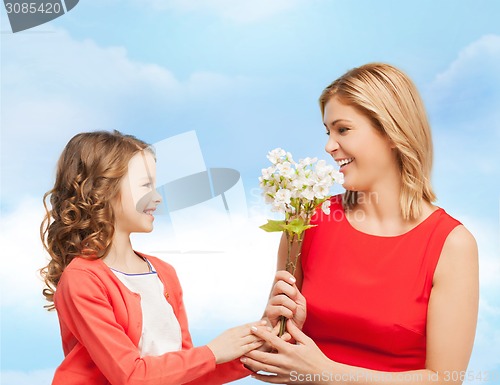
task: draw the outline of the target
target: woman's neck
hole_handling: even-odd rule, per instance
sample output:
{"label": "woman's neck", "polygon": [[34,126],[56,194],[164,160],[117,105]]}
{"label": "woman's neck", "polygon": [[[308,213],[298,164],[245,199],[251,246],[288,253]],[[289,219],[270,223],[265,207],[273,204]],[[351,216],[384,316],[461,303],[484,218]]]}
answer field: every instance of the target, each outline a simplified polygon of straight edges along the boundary
{"label": "woman's neck", "polygon": [[405,220],[402,213],[400,199],[400,191],[398,187],[386,185],[372,191],[362,192],[358,192],[358,202],[352,210],[346,213],[347,219],[356,229],[369,234],[384,236],[394,236],[402,234],[412,229],[426,218],[435,208],[429,204],[424,204],[424,209],[420,217],[413,220]]}
{"label": "woman's neck", "polygon": [[351,211],[347,213],[347,218],[354,227],[363,232],[376,235],[386,236],[397,235],[406,232],[410,225],[403,217],[400,205],[400,197],[401,183],[399,171],[395,169],[393,170],[388,170],[384,178],[371,186],[369,190],[358,192],[358,196],[357,203]]}

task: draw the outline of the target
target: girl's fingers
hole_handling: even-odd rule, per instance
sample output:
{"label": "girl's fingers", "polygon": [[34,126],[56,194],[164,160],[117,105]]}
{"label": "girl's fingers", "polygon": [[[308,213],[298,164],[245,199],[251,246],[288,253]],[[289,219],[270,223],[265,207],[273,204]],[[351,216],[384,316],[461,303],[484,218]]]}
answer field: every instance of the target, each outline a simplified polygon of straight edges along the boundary
{"label": "girl's fingers", "polygon": [[[252,327],[251,329],[253,334],[254,334],[261,339],[267,342],[274,348],[278,350],[278,351],[286,348],[289,344],[271,332],[266,329],[268,328],[258,327]],[[263,353],[261,352],[253,352],[256,353]]]}
{"label": "girl's fingers", "polygon": [[260,348],[264,343],[264,341],[260,340],[259,341],[255,341],[242,346],[241,356],[245,355],[256,349]]}

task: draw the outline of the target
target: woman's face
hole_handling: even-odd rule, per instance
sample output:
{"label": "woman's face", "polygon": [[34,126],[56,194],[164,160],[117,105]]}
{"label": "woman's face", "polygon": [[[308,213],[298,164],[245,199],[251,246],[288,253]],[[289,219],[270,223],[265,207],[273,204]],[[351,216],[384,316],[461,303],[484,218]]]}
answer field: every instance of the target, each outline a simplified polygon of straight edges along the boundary
{"label": "woman's face", "polygon": [[335,160],[340,167],[340,171],[344,174],[345,181],[343,185],[347,190],[356,191],[375,191],[378,185],[387,182],[387,177],[397,170],[397,165],[395,152],[389,139],[381,134],[371,123],[369,119],[357,109],[340,101],[336,96],[326,102],[324,113],[324,123],[329,137],[325,149]]}
{"label": "woman's face", "polygon": [[128,172],[123,178],[120,185],[120,198],[114,203],[115,223],[116,228],[126,232],[150,232],[153,228],[154,212],[161,201],[161,197],[155,189],[156,175],[156,164],[153,155],[148,151],[142,151],[135,154],[130,160],[128,166]]}

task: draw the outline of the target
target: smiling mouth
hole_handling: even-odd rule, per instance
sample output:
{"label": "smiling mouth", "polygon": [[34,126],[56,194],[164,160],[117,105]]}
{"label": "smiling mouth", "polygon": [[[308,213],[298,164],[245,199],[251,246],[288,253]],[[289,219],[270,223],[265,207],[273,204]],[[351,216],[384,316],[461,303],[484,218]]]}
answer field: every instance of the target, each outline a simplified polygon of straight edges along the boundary
{"label": "smiling mouth", "polygon": [[337,161],[338,164],[341,168],[346,165],[350,163],[355,159],[353,158],[346,158],[348,159],[344,159]]}
{"label": "smiling mouth", "polygon": [[153,216],[153,214],[155,210],[156,209],[147,209],[149,210],[144,210],[143,212],[148,215]]}

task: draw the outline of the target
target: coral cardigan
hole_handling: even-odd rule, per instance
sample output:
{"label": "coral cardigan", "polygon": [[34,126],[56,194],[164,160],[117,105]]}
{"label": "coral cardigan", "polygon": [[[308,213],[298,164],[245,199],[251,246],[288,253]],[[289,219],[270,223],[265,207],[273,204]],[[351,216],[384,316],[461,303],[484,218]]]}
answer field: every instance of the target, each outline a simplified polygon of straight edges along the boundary
{"label": "coral cardigan", "polygon": [[213,352],[206,346],[194,347],[188,329],[187,318],[183,303],[181,287],[173,267],[157,258],[140,254],[151,262],[164,286],[166,298],[171,305],[181,327],[182,339],[182,350],[171,352],[158,356],[150,356],[140,357],[138,345],[142,330],[142,319],[140,296],[125,287],[101,259],[89,260],[80,257],[74,258],[64,271],[58,284],[54,300],[59,319],[65,358],[55,372],[52,385],[95,385],[100,384],[127,385],[204,384],[221,384],[241,378],[251,373],[237,360],[217,366]]}

